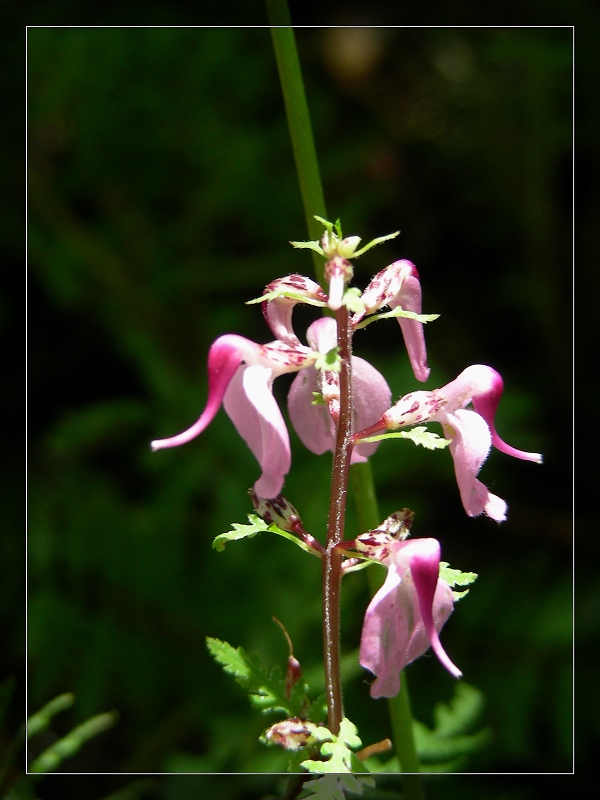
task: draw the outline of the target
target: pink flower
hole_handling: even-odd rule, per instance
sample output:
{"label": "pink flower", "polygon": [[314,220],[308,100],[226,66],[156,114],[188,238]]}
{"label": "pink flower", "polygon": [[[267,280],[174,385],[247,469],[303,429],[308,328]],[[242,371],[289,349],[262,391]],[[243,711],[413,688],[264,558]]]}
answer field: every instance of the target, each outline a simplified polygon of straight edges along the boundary
{"label": "pink flower", "polygon": [[[522,451],[507,445],[498,435],[495,429],[494,418],[503,390],[503,379],[493,368],[483,365],[472,365],[463,371],[456,379],[440,389],[431,392],[419,391],[406,395],[382,416],[380,428],[390,430],[419,422],[434,421],[441,423],[445,438],[451,441],[449,447],[453,458],[456,478],[464,508],[469,516],[475,516],[482,513],[499,522],[506,519],[506,502],[490,492],[476,477],[492,446],[507,454],[520,459],[542,463],[541,454]],[[470,402],[474,410],[465,408]]]}
{"label": "pink flower", "polygon": [[[335,450],[336,423],[339,413],[339,374],[334,370],[323,370],[310,366],[298,374],[292,383],[288,396],[288,409],[293,426],[302,442],[311,452],[318,454]],[[352,356],[352,381],[354,400],[355,429],[360,429],[374,423],[390,405],[391,392],[383,376],[370,364],[359,357]],[[323,355],[335,348],[337,344],[337,329],[335,320],[330,317],[324,317],[312,323],[307,332],[307,340],[313,349]],[[363,462],[378,448],[378,442],[360,445],[354,448],[351,459],[352,463]],[[323,403],[315,402],[315,395],[321,395]]]}
{"label": "pink flower", "polygon": [[[404,259],[395,262],[377,274],[364,291],[361,298],[365,306],[365,311],[353,316],[353,324],[360,322],[366,314],[370,314],[387,305],[393,310],[399,306],[404,310],[420,314],[422,309],[422,294],[417,269],[413,263]],[[412,319],[397,317],[402,332],[412,368],[416,379],[423,382],[428,379],[430,371],[427,365],[426,347],[422,322]]]}
{"label": "pink flower", "polygon": [[280,410],[272,394],[273,379],[282,374],[299,370],[313,363],[317,354],[299,343],[289,344],[280,340],[262,346],[236,334],[228,334],[217,338],[210,349],[208,359],[208,400],[202,415],[189,429],[173,437],[152,441],[151,446],[153,450],[177,446],[188,442],[203,432],[213,419],[222,404],[239,432],[253,452],[263,472],[253,487],[257,495],[269,499],[280,494],[285,476],[289,470],[291,458],[288,432]]}
{"label": "pink flower", "polygon": [[[279,339],[263,346],[235,334],[220,336],[210,348],[208,359],[208,400],[203,413],[191,427],[176,436],[152,441],[152,450],[173,447],[187,443],[204,431],[222,405],[261,466],[262,474],[253,486],[256,496],[270,500],[280,494],[291,463],[290,443],[287,428],[272,391],[274,378],[285,373],[300,372],[289,391],[288,403],[291,421],[301,440],[311,452],[320,453],[334,449],[336,420],[339,409],[339,384],[337,372],[323,368],[315,369],[314,364],[337,346],[337,329],[335,320],[329,317],[319,319],[306,331],[310,347],[302,345],[294,333],[291,322],[293,307],[297,301],[284,297],[266,303],[265,317]],[[379,418],[391,403],[391,392],[381,374],[363,359],[353,356],[356,425],[363,428]],[[323,306],[322,293],[318,285],[300,276],[289,276],[271,285],[281,289],[282,282]],[[378,443],[361,445],[353,450],[352,461],[363,461],[376,450]],[[314,392],[322,394],[323,404],[314,405]]]}
{"label": "pink flower", "polygon": [[[402,541],[392,540],[385,549],[383,562],[388,568],[387,578],[367,608],[361,637],[359,661],[361,665],[377,676],[370,690],[372,698],[395,696],[400,689],[400,673],[404,667],[424,653],[430,646],[442,664],[454,677],[459,678],[462,674],[445,652],[438,635],[453,609],[454,598],[449,584],[439,577],[440,549],[439,541],[431,538]],[[368,547],[360,547],[360,538],[368,539],[369,534],[357,538],[357,548],[367,551]]]}

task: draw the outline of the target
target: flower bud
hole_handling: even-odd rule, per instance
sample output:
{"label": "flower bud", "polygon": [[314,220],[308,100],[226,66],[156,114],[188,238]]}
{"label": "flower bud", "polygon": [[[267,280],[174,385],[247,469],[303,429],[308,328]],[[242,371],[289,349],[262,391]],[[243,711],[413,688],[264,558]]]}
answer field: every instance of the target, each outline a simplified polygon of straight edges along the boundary
{"label": "flower bud", "polygon": [[302,522],[299,514],[292,504],[281,494],[269,500],[258,496],[254,490],[250,488],[249,493],[257,515],[269,524],[275,524],[281,529],[292,533],[296,533],[298,529],[302,527]]}
{"label": "flower bud", "polygon": [[281,721],[274,724],[266,731],[264,735],[267,740],[283,747],[287,750],[297,750],[312,743],[313,741],[313,734],[318,726],[314,723],[308,721],[297,717],[293,717]]}
{"label": "flower bud", "polygon": [[446,401],[440,397],[436,391],[415,391],[404,396],[391,408],[383,414],[382,419],[388,431],[426,421],[436,414]]}
{"label": "flower bud", "polygon": [[409,536],[414,514],[410,509],[405,508],[390,515],[376,528],[358,536],[355,541],[356,550],[373,559],[383,562],[390,557],[391,551],[390,545],[394,542],[404,540]]}
{"label": "flower bud", "polygon": [[337,254],[343,258],[351,258],[354,254],[361,240],[361,238],[357,236],[352,236],[342,239],[337,248]]}
{"label": "flower bud", "polygon": [[302,670],[299,661],[291,653],[288,658],[286,674],[286,698],[290,698],[292,688],[302,676]]}

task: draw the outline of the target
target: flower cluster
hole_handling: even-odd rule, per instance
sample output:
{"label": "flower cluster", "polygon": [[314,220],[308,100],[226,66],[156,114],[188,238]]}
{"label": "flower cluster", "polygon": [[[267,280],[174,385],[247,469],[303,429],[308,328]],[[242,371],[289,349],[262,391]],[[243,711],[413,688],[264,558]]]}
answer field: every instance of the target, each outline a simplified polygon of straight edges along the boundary
{"label": "flower cluster", "polygon": [[[303,444],[316,455],[336,449],[336,432],[341,411],[339,338],[336,318],[327,315],[310,324],[304,345],[291,324],[295,305],[303,303],[337,312],[346,306],[345,320],[353,332],[381,318],[397,318],[415,378],[423,383],[429,378],[423,324],[436,316],[422,314],[420,278],[413,263],[400,259],[377,274],[363,292],[347,287],[354,274],[348,259],[393,236],[377,239],[359,250],[359,237],[342,238],[339,226],[324,222],[326,230],[321,242],[291,243],[313,249],[327,259],[324,272],[329,292],[307,277],[293,273],[269,283],[259,299],[265,320],[275,339],[262,345],[235,334],[222,335],[212,344],[208,357],[208,399],[202,414],[192,426],[176,436],[151,442],[153,450],[181,445],[202,434],[222,405],[256,458],[262,471],[251,492],[254,506],[263,519],[301,537],[310,551],[320,556],[324,548],[304,530],[297,512],[280,494],[291,463],[289,432],[273,393],[273,382],[280,374],[297,373],[286,398],[290,421]],[[439,389],[409,392],[392,405],[390,389],[384,377],[366,361],[352,354],[350,364],[352,409],[351,463],[364,461],[373,454],[383,437],[404,435],[393,432],[426,422],[439,422],[448,442],[462,503],[469,517],[483,513],[499,522],[506,518],[506,502],[490,492],[477,476],[492,446],[513,457],[541,463],[540,454],[521,451],[505,443],[496,432],[495,417],[503,389],[502,377],[487,365],[470,365],[454,380]],[[450,584],[440,576],[440,544],[435,538],[407,539],[412,514],[406,510],[390,517],[379,528],[336,546],[355,550],[359,559],[377,560],[387,568],[387,578],[367,608],[360,646],[360,663],[377,677],[371,687],[372,697],[393,696],[398,692],[401,669],[431,647],[442,664],[455,677],[462,675],[440,644],[439,633],[452,611],[455,597]],[[293,738],[301,747],[312,735],[296,718],[288,731],[274,725],[268,736],[274,740]],[[352,558],[345,564],[352,567],[358,559]]]}
{"label": "flower cluster", "polygon": [[[261,300],[265,319],[276,339],[268,344],[259,344],[234,334],[221,335],[211,346],[208,357],[208,399],[203,413],[191,427],[176,436],[151,442],[152,450],[177,446],[188,442],[204,431],[222,405],[260,464],[262,474],[253,487],[257,495],[269,499],[279,495],[291,463],[289,436],[282,414],[273,396],[273,380],[281,374],[298,372],[288,394],[288,408],[291,421],[303,444],[315,454],[334,449],[336,421],[339,410],[339,364],[336,359],[337,327],[334,318],[324,317],[314,322],[307,330],[307,346],[301,343],[292,326],[293,308],[300,302],[323,307],[337,305],[340,298],[339,271],[331,271],[330,294],[326,295],[318,284],[306,277],[294,274],[275,280],[266,287]],[[364,319],[386,305],[408,313],[408,317],[398,317],[415,377],[423,382],[428,376],[422,320],[417,319],[421,311],[421,291],[416,268],[410,262],[402,260],[394,263],[374,277],[357,304],[353,295],[354,305],[360,307],[351,320],[354,328],[364,325]],[[383,376],[365,360],[353,355],[354,430],[362,430],[374,425],[391,405],[391,392]],[[363,461],[377,449],[377,443],[357,444],[352,455],[353,462]],[[352,273],[347,271],[343,280],[350,280]]]}

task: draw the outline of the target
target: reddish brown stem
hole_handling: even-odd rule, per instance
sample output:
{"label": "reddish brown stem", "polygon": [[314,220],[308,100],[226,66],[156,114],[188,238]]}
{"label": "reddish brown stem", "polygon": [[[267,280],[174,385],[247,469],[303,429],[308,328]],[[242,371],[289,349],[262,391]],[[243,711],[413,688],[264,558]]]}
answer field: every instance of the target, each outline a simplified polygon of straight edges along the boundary
{"label": "reddish brown stem", "polygon": [[352,335],[348,310],[344,305],[336,313],[339,353],[341,361],[340,378],[340,409],[333,462],[332,483],[326,545],[323,555],[323,628],[326,696],[328,713],[328,728],[334,734],[338,733],[344,714],[340,670],[340,597],[342,570],[342,551],[336,546],[343,541],[347,492],[353,429],[353,407],[351,371]]}

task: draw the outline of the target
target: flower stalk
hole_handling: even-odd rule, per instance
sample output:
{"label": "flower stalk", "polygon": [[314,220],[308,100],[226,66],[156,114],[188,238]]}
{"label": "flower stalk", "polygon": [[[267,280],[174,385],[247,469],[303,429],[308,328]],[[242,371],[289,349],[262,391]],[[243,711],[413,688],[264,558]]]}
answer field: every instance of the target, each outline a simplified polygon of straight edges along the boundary
{"label": "flower stalk", "polygon": [[[327,216],[318,161],[293,30],[284,26],[292,26],[286,0],[266,0],[268,15],[291,138],[293,143],[294,154],[309,237],[316,240],[319,236],[314,215]],[[400,770],[407,772],[418,772],[419,767],[416,755],[410,704],[401,700],[407,689],[406,675],[403,675],[400,695],[387,701],[388,705]],[[370,462],[354,463],[351,468],[353,492],[360,520],[360,528],[365,531],[376,526],[380,519]],[[328,605],[331,623],[335,618],[337,631],[330,627],[328,636],[337,651],[337,671],[339,684],[339,578],[337,583],[329,581],[329,602],[334,601],[337,608]],[[406,775],[404,787],[407,800],[421,800],[425,796],[419,775]],[[333,549],[324,553],[323,574],[330,575],[341,555],[335,555]],[[336,709],[335,713],[338,717],[342,710],[341,688],[333,690],[331,697]],[[317,253],[313,253],[316,280],[323,283],[323,265]],[[372,593],[376,590],[377,577],[372,569],[368,570]],[[329,661],[332,690],[334,686],[335,659]],[[347,313],[343,306],[339,313]],[[330,514],[330,520],[336,518]]]}
{"label": "flower stalk", "polygon": [[342,570],[342,552],[336,546],[343,541],[347,492],[352,445],[353,423],[352,384],[352,334],[348,309],[342,305],[336,313],[339,352],[341,364],[340,373],[340,409],[332,471],[332,486],[328,519],[326,547],[323,559],[323,631],[326,695],[328,714],[328,728],[336,735],[339,731],[339,727],[344,715],[340,670],[340,597]]}

